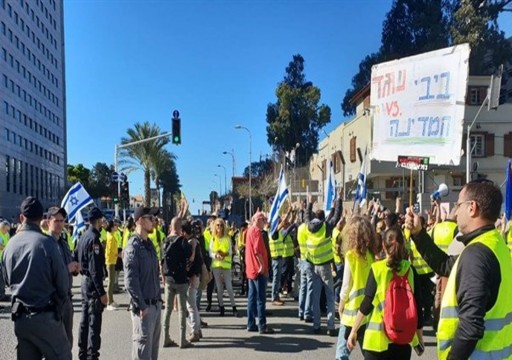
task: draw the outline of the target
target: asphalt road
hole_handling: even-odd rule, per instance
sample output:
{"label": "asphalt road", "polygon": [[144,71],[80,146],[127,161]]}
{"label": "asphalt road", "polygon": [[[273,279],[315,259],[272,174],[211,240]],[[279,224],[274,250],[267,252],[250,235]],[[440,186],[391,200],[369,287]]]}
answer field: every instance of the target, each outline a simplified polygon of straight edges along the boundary
{"label": "asphalt road", "polygon": [[[266,322],[276,330],[275,335],[262,335],[246,332],[246,298],[236,297],[238,311],[244,317],[236,318],[231,316],[219,317],[215,305],[210,313],[202,312],[202,319],[208,323],[208,328],[202,330],[204,338],[191,349],[165,348],[161,347],[160,359],[228,360],[273,359],[284,359],[289,360],[292,355],[294,360],[305,359],[334,359],[337,338],[324,335],[313,335],[311,324],[306,324],[297,318],[297,303],[287,297],[285,306],[277,307],[267,303],[267,310],[271,313]],[[132,332],[130,315],[127,310],[128,296],[124,294],[115,295],[115,300],[121,307],[118,311],[104,311],[102,332],[101,359],[126,360],[131,359]],[[16,358],[15,353],[16,339],[14,335],[13,324],[10,319],[9,308],[0,311],[0,360],[11,360]],[[77,358],[77,338],[80,313],[80,276],[74,279],[74,334],[73,359]],[[435,348],[435,338],[430,328],[425,328],[426,351],[423,356],[418,358],[413,351],[413,359],[422,359],[431,360],[436,359]],[[173,312],[171,319],[171,338],[178,340],[178,315]],[[356,360],[364,359],[357,348],[350,357]],[[0,305],[8,306],[7,302]]]}

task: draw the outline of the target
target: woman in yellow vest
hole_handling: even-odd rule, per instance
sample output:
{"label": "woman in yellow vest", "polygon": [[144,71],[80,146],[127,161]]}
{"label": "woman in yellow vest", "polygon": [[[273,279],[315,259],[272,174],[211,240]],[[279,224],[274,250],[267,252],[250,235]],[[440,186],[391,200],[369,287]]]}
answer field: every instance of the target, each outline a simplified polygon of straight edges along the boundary
{"label": "woman in yellow vest", "polygon": [[[374,258],[372,250],[376,235],[372,225],[366,217],[360,216],[353,216],[350,220],[348,225],[346,234],[347,242],[344,249],[345,259],[345,265],[343,273],[343,280],[340,292],[340,299],[338,309],[340,316],[340,326],[335,360],[348,360],[350,353],[347,347],[347,338],[351,331],[355,321],[358,310],[363,300],[366,283]],[[358,331],[358,340],[362,345],[367,319],[363,319],[362,324]]]}
{"label": "woman in yellow vest", "polygon": [[414,290],[415,279],[417,275],[408,259],[403,232],[396,226],[388,229],[382,237],[383,246],[387,258],[373,263],[367,281],[363,299],[346,344],[351,352],[354,348],[358,339],[358,331],[367,316],[371,314],[364,336],[363,347],[365,360],[384,359],[395,359],[406,360],[411,358],[412,349],[411,345],[415,346],[420,343],[423,347],[421,302],[418,296],[419,292],[413,292],[416,299],[418,313],[418,323],[416,335],[410,344],[403,345],[395,344],[388,338],[384,329],[384,304],[388,288],[394,271],[400,276],[404,276],[408,271],[408,279],[412,289]]}
{"label": "woman in yellow vest", "polygon": [[105,263],[107,268],[108,276],[108,286],[107,291],[108,301],[107,310],[117,310],[117,305],[114,301],[113,297],[114,293],[116,270],[116,265],[118,257],[117,238],[115,234],[118,232],[118,228],[117,224],[112,221],[109,221],[106,229],[106,238],[105,259]]}
{"label": "woman in yellow vest", "polygon": [[225,311],[223,298],[224,288],[225,287],[228,293],[233,310],[233,315],[237,317],[237,311],[233,293],[231,269],[232,265],[232,246],[231,239],[228,234],[224,220],[220,218],[217,218],[214,223],[210,245],[210,255],[212,259],[212,264],[211,266],[217,290],[217,295],[221,317],[224,316]]}

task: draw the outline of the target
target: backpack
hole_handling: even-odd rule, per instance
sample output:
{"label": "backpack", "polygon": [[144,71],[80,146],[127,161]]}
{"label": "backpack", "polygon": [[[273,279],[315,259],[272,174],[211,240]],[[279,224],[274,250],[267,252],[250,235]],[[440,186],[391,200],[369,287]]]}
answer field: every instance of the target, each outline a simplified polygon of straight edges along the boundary
{"label": "backpack", "polygon": [[393,270],[393,277],[388,288],[385,299],[384,313],[383,320],[385,333],[392,343],[403,345],[408,344],[413,340],[416,331],[418,322],[417,307],[412,289],[408,280],[409,268],[404,276],[400,276]]}
{"label": "backpack", "polygon": [[166,239],[163,249],[163,272],[165,276],[173,277],[176,283],[183,283],[187,281],[187,260],[185,255],[184,246],[186,246],[186,240],[182,236],[174,237],[174,236]]}

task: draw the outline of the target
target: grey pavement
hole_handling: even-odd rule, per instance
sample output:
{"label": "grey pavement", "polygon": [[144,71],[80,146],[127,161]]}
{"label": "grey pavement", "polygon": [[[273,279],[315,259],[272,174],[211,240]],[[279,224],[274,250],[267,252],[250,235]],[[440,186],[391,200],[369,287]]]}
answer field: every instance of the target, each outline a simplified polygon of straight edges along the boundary
{"label": "grey pavement", "polygon": [[[297,303],[290,298],[285,298],[286,302],[285,306],[277,307],[267,303],[267,310],[271,313],[267,319],[268,324],[276,330],[275,335],[263,335],[246,331],[246,298],[237,295],[236,299],[238,310],[243,317],[236,318],[228,315],[231,309],[227,307],[225,317],[218,316],[215,292],[212,312],[201,312],[202,318],[209,326],[203,330],[204,338],[191,349],[160,348],[160,359],[172,359],[217,360],[242,359],[246,360],[257,359],[290,359],[291,355],[295,359],[334,359],[337,338],[312,334],[312,326],[297,319]],[[105,311],[103,317],[101,358],[112,360],[131,360],[132,331],[130,315],[127,309],[129,297],[125,293],[115,295],[115,301],[120,305],[120,309],[115,311]],[[16,358],[15,351],[16,341],[8,308],[0,311],[0,360],[11,360]],[[73,296],[75,310],[74,323],[73,359],[77,359],[77,338],[80,315],[80,275],[74,279]],[[413,359],[422,359],[431,360],[436,359],[435,350],[435,338],[430,327],[426,327],[426,350],[423,356],[418,358],[413,351]],[[171,338],[178,341],[178,315],[173,312],[171,319]],[[351,355],[351,359],[359,360],[363,358],[358,348]],[[5,302],[0,305],[9,306]],[[205,299],[203,295],[203,309]],[[239,290],[235,285],[235,291]],[[323,326],[325,330],[325,320]]]}

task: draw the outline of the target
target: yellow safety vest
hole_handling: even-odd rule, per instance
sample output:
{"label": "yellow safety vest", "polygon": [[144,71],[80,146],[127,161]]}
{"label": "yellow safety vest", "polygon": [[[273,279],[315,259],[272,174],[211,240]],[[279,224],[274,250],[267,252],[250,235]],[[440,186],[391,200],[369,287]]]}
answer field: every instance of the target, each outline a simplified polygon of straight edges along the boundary
{"label": "yellow safety vest", "polygon": [[[363,349],[378,352],[385,352],[391,342],[385,333],[383,321],[384,317],[384,311],[386,294],[392,278],[393,272],[387,265],[387,259],[383,259],[372,264],[371,266],[375,279],[377,287],[375,296],[373,300],[374,309],[371,314],[370,319],[365,332],[363,345]],[[403,276],[411,266],[410,262],[406,260],[402,260],[400,266],[401,270],[397,274]],[[412,289],[414,290],[414,275],[412,269],[407,276]],[[418,344],[418,339],[416,334],[411,343],[412,347]]]}
{"label": "yellow safety vest", "polygon": [[[212,264],[212,268],[231,269],[232,265],[232,253],[231,240],[229,236],[225,236],[221,238],[213,237],[211,242]],[[219,250],[223,252],[229,254],[221,260],[215,259],[215,255]]]}
{"label": "yellow safety vest", "polygon": [[[490,230],[474,239],[463,251],[468,247],[479,243],[488,247],[496,257],[500,266],[501,282],[496,302],[492,308],[484,315],[485,329],[483,337],[478,341],[470,359],[512,359],[512,301],[512,263],[509,252],[502,237],[497,230]],[[459,255],[450,274],[441,304],[440,318],[437,335],[438,341],[438,359],[446,359],[451,350],[452,343],[459,324],[458,311],[458,304],[456,294],[456,280]]]}
{"label": "yellow safety vest", "polygon": [[157,257],[160,261],[161,257],[161,251],[162,243],[164,242],[165,238],[165,234],[158,229],[156,227],[151,234],[148,234],[148,237],[151,241],[155,249],[157,254]]}
{"label": "yellow safety vest", "polygon": [[122,241],[123,243],[121,231],[118,229],[114,234],[116,240],[116,244],[117,248],[122,248]]}
{"label": "yellow safety vest", "polygon": [[418,275],[422,275],[432,273],[433,271],[428,265],[426,261],[422,257],[418,251],[414,242],[410,238],[410,230],[405,228],[403,232],[406,240],[406,244],[408,244],[406,247],[412,257],[412,265],[415,269]]}
{"label": "yellow safety vest", "polygon": [[512,224],[508,232],[507,237],[507,243],[509,250],[511,254],[512,257]]}
{"label": "yellow safety vest", "polygon": [[294,246],[292,238],[290,234],[289,234],[284,238],[283,251],[283,257],[286,258],[293,257],[294,255]]}
{"label": "yellow safety vest", "polygon": [[341,264],[343,259],[339,256],[337,251],[336,248],[338,236],[341,236],[341,234],[340,230],[336,227],[333,229],[331,241],[332,242],[332,246],[334,261],[337,264]]}
{"label": "yellow safety vest", "polygon": [[67,242],[69,248],[71,252],[73,252],[75,247],[75,243],[72,237],[69,233],[68,230],[64,229],[63,232],[64,235]]}
{"label": "yellow safety vest", "polygon": [[240,250],[245,247],[245,242],[246,230],[244,231],[240,231],[237,236],[237,246],[239,250]]}
{"label": "yellow safety vest", "polygon": [[307,250],[307,226],[304,222],[303,224],[299,225],[297,232],[297,237],[300,253],[300,260],[306,260]]}
{"label": "yellow safety vest", "polygon": [[284,240],[281,231],[278,231],[278,237],[275,241],[270,235],[269,238],[269,247],[271,258],[278,258],[283,256],[284,250]]}
{"label": "yellow safety vest", "polygon": [[203,234],[205,241],[205,251],[209,252],[210,250],[210,244],[212,237],[212,235],[209,229],[205,229],[203,233]]}
{"label": "yellow safety vest", "polygon": [[126,228],[126,229],[123,230],[123,237],[122,248],[124,249],[127,245],[129,239],[132,234],[132,231],[131,231]]}
{"label": "yellow safety vest", "polygon": [[[0,236],[2,239],[2,241],[4,248],[6,247],[9,241],[10,237],[9,233],[8,232],[4,234],[0,234]],[[3,260],[3,250],[0,250],[0,264]]]}
{"label": "yellow safety vest", "polygon": [[100,231],[100,241],[103,245],[106,242],[107,238],[107,231],[102,227]]}
{"label": "yellow safety vest", "polygon": [[105,264],[108,265],[115,265],[117,262],[118,253],[117,246],[117,240],[115,234],[114,234],[107,232],[107,237],[105,251]]}
{"label": "yellow safety vest", "polygon": [[[365,258],[361,258],[354,250],[349,250],[345,256],[345,266],[349,265],[352,279],[352,285],[350,289],[348,301],[345,303],[342,316],[340,322],[346,326],[353,327],[357,313],[364,298],[364,294],[368,277],[371,267],[374,262],[374,257],[368,250]],[[368,323],[368,317],[365,317],[362,324]]]}
{"label": "yellow safety vest", "polygon": [[436,224],[432,230],[430,235],[435,244],[442,250],[446,253],[450,244],[453,240],[454,236],[454,232],[457,226],[456,222],[450,221],[443,221],[443,222]]}
{"label": "yellow safety vest", "polygon": [[333,260],[333,254],[331,242],[330,238],[326,236],[326,224],[324,223],[318,232],[312,233],[306,228],[307,239],[306,243],[307,249],[307,260],[316,265],[321,265]]}

